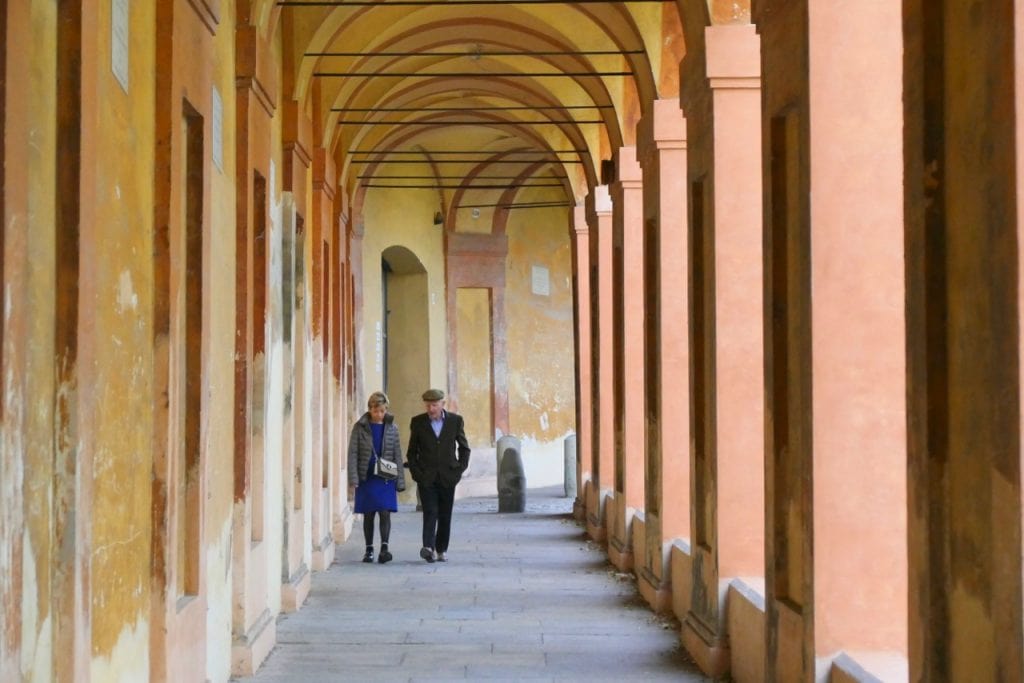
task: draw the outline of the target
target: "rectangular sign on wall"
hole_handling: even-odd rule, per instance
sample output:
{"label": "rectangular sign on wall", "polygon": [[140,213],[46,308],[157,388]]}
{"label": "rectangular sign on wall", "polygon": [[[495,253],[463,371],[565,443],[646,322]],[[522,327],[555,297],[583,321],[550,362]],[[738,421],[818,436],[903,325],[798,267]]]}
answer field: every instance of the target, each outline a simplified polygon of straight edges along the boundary
{"label": "rectangular sign on wall", "polygon": [[548,268],[541,266],[532,266],[532,293],[543,296],[550,296],[549,272]]}
{"label": "rectangular sign on wall", "polygon": [[128,92],[129,82],[129,0],[111,0],[111,67],[114,75],[126,93]]}

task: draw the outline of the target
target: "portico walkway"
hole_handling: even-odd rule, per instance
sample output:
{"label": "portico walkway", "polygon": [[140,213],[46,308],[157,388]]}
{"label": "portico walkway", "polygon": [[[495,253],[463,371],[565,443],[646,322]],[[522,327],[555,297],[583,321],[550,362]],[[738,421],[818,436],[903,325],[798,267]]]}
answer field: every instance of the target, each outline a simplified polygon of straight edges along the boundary
{"label": "portico walkway", "polygon": [[544,681],[705,681],[680,648],[677,627],[654,615],[640,600],[631,576],[616,572],[600,549],[588,542],[570,514],[571,500],[560,497],[561,489],[530,490],[525,514],[498,514],[496,497],[457,500],[448,563],[428,564],[418,557],[420,515],[406,506],[393,519],[391,547],[396,559],[388,565],[360,563],[363,547],[361,528],[356,528],[329,572],[315,574],[309,599],[299,612],[282,616],[278,623],[278,644],[255,677],[245,680],[261,683],[307,681],[517,680]]}

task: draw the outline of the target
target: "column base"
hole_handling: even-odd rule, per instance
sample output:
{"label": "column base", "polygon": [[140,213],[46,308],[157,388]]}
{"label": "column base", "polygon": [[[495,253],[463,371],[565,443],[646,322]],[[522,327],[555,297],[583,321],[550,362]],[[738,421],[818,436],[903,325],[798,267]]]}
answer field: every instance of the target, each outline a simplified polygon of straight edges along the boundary
{"label": "column base", "polygon": [[614,566],[621,571],[626,572],[632,571],[634,567],[634,555],[631,545],[617,537],[613,536],[608,543],[608,553],[609,559]]}
{"label": "column base", "polygon": [[336,516],[332,531],[333,541],[338,544],[344,543],[351,533],[353,527],[354,517],[351,506],[346,506],[343,512]]}
{"label": "column base", "polygon": [[673,611],[672,596],[672,587],[671,582],[657,578],[648,567],[643,567],[637,572],[639,592],[655,613],[662,615],[670,615]]}
{"label": "column base", "polygon": [[573,504],[573,518],[578,522],[582,523],[586,521],[586,507],[584,502],[578,497]]}
{"label": "column base", "polygon": [[318,546],[314,548],[312,555],[312,569],[315,571],[326,571],[334,561],[336,547],[330,536],[323,539]]}
{"label": "column base", "polygon": [[311,584],[311,574],[307,566],[303,562],[298,569],[287,582],[283,584],[281,597],[282,603],[282,610],[285,612],[294,612],[299,610],[307,597],[309,593]]}
{"label": "column base", "polygon": [[269,610],[265,609],[260,615],[243,638],[235,639],[232,645],[232,676],[252,676],[268,655],[276,642],[276,623]]}
{"label": "column base", "polygon": [[588,485],[586,493],[586,530],[589,537],[596,542],[603,544],[607,541],[606,515],[605,511],[606,507],[605,502],[608,492],[598,490]]}
{"label": "column base", "polygon": [[705,674],[714,679],[724,678],[730,669],[730,651],[727,642],[713,633],[691,613],[687,617],[682,626],[680,637],[683,646],[693,658],[699,667]]}

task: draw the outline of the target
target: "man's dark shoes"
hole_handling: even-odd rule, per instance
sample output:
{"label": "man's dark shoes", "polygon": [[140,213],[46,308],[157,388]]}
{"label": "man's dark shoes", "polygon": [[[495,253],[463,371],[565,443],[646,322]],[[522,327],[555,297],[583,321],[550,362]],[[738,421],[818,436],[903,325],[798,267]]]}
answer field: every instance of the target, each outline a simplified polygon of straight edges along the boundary
{"label": "man's dark shoes", "polygon": [[381,550],[379,555],[378,562],[382,564],[386,563],[392,560],[393,558],[386,545],[381,547]]}
{"label": "man's dark shoes", "polygon": [[374,558],[373,557],[373,551],[372,547],[366,549],[365,553],[362,559],[362,562],[367,563],[372,563]]}
{"label": "man's dark shoes", "polygon": [[420,556],[429,563],[435,562],[435,558],[433,549],[425,547],[420,549]]}

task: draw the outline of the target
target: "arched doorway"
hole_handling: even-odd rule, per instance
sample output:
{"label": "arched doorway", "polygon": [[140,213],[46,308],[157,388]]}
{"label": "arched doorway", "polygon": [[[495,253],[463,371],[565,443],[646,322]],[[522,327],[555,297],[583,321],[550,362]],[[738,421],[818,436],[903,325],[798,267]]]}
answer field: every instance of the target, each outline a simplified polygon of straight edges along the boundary
{"label": "arched doorway", "polygon": [[429,384],[429,314],[427,272],[420,260],[413,252],[403,246],[390,246],[382,252],[382,259],[383,345],[382,356],[384,360],[383,374],[385,391],[390,399],[392,412],[396,415],[404,449],[408,438],[408,425],[411,417],[422,411],[420,396]]}

